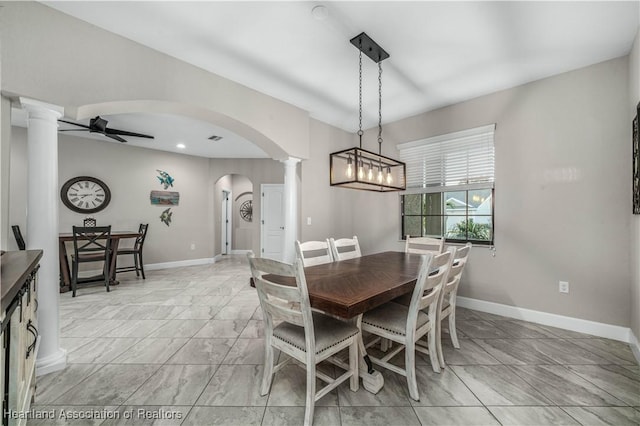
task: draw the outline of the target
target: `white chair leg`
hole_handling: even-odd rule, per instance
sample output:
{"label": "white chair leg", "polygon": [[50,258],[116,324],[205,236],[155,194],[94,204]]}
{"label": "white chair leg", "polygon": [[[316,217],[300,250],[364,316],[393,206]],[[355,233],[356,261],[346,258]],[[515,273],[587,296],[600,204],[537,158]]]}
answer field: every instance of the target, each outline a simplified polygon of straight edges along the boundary
{"label": "white chair leg", "polygon": [[437,337],[436,331],[437,327],[432,327],[428,334],[429,335],[428,339],[429,357],[431,361],[433,371],[440,374],[440,366],[438,360]]}
{"label": "white chair leg", "polygon": [[356,392],[359,388],[359,372],[358,357],[359,359],[358,350],[358,341],[357,336],[349,347],[349,364],[352,375],[350,379],[350,390]]}
{"label": "white chair leg", "polygon": [[313,423],[314,408],[315,404],[316,384],[316,372],[315,374],[316,365],[308,362],[306,368],[307,372],[306,401],[304,423],[305,426],[311,426]]}
{"label": "white chair leg", "polygon": [[415,368],[415,342],[406,341],[407,344],[405,348],[405,366],[407,381],[410,397],[415,400],[419,402],[419,394],[417,384]]}
{"label": "white chair leg", "polygon": [[265,359],[263,375],[261,390],[260,392],[261,396],[265,396],[269,393],[273,377],[274,357],[274,352],[273,348],[268,340],[265,344]]}
{"label": "white chair leg", "polygon": [[443,354],[442,337],[442,321],[440,320],[441,321],[437,321],[436,328],[436,342],[437,354],[439,365],[439,367],[443,368],[445,367],[445,363]]}
{"label": "white chair leg", "polygon": [[459,349],[460,349],[460,347],[457,335],[455,320],[455,305],[452,305],[452,310],[449,316],[449,329],[450,335],[454,348]]}

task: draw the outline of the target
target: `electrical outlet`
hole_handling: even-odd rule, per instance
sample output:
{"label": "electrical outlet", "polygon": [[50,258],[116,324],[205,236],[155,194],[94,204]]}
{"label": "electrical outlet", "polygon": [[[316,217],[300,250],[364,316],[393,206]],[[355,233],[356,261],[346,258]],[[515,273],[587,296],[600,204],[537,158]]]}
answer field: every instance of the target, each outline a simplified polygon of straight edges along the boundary
{"label": "electrical outlet", "polygon": [[195,250],[196,246],[195,243],[191,243],[190,248],[191,250]]}
{"label": "electrical outlet", "polygon": [[563,281],[559,281],[559,292],[562,293],[569,293],[569,282]]}

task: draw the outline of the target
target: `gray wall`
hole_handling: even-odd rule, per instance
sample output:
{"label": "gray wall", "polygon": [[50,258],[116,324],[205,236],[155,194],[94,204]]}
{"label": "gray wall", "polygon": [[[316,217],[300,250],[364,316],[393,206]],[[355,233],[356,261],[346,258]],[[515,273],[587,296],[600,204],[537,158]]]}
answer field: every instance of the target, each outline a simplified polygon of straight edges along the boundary
{"label": "gray wall", "polygon": [[[632,277],[631,290],[632,295],[631,300],[631,328],[636,338],[640,339],[640,215],[631,215],[631,221],[632,232],[631,243],[631,273]],[[636,36],[629,58],[629,108],[631,120],[635,115],[637,106],[640,101],[640,30]]]}
{"label": "gray wall", "polygon": [[[71,177],[86,175],[96,177],[104,181],[110,187],[112,198],[106,209],[91,215],[97,219],[98,224],[111,224],[113,230],[137,230],[140,223],[150,223],[145,248],[145,263],[156,263],[205,258],[212,258],[212,247],[210,237],[213,222],[209,206],[213,195],[209,189],[209,159],[140,148],[98,140],[59,134],[59,184],[60,188]],[[26,129],[14,126],[12,148],[11,223],[25,223],[26,193]],[[173,214],[170,226],[160,223],[159,215],[169,206],[150,205],[150,190],[165,190],[158,182],[156,169],[167,171],[175,180],[173,186],[166,190],[180,192],[179,205],[170,207]],[[72,225],[80,225],[86,216],[69,210],[59,199],[59,232],[71,232]],[[195,244],[195,250],[191,250],[191,244]]]}
{"label": "gray wall", "polygon": [[[637,337],[640,333],[638,251],[640,228],[637,217],[630,218],[629,106],[638,101],[638,40],[630,57],[620,58],[385,125],[383,153],[396,157],[395,144],[496,122],[496,258],[486,249],[474,249],[460,295],[585,319],[627,326],[632,322]],[[328,153],[357,144],[353,135],[308,118],[306,112],[72,18],[37,3],[3,3],[0,15],[2,94],[30,96],[74,110],[88,104],[126,100],[154,99],[196,106],[212,112],[211,116],[260,144],[271,143],[292,155],[310,159],[301,164],[301,240],[358,235],[365,253],[387,249],[403,249],[399,237],[399,202],[396,194],[374,194],[328,187]],[[219,210],[214,209],[213,185],[224,174],[244,174],[253,183],[254,209],[260,211],[260,183],[283,183],[284,167],[275,160],[209,160],[69,137],[60,139],[60,186],[69,177],[87,173],[105,179],[115,194],[110,207],[96,217],[101,222],[129,228],[150,221],[148,263],[210,257],[219,252]],[[170,228],[158,223],[159,207],[149,205],[147,192],[158,187],[154,183],[156,167],[173,173],[181,199]],[[12,145],[11,184],[10,222],[25,222],[19,212],[24,210],[19,201],[20,164],[13,164],[14,150]],[[82,218],[60,206],[60,226],[65,229]],[[2,165],[6,164],[7,115],[2,114]],[[567,295],[558,294],[558,280],[569,280],[572,291]],[[365,134],[365,148],[375,150],[374,131]],[[254,222],[253,250],[259,250],[259,224]],[[82,163],[82,159],[105,160],[107,164]],[[3,186],[2,213],[8,208]],[[106,63],[102,55],[113,56],[119,60]],[[634,261],[630,260],[630,247],[635,248]],[[24,140],[24,131],[13,139]]]}
{"label": "gray wall", "polygon": [[69,118],[77,111],[84,111],[85,117],[128,111],[111,109],[124,101],[141,101],[141,112],[158,112],[177,113],[211,121],[237,133],[254,142],[274,158],[294,157],[308,158],[309,119],[306,111],[124,38],[35,2],[0,2],[0,38],[2,42],[0,61],[3,93],[33,98],[64,107]]}
{"label": "gray wall", "polygon": [[221,237],[221,192],[220,188],[216,188],[216,182],[222,177],[229,175],[241,175],[248,179],[253,185],[253,198],[254,220],[248,225],[251,230],[252,241],[250,249],[256,253],[260,253],[260,223],[259,219],[261,206],[261,199],[260,192],[262,184],[284,184],[284,166],[281,162],[269,159],[210,159],[210,183],[209,187],[214,193],[214,204],[212,204],[214,225],[211,237],[214,244],[213,254],[217,255],[221,253],[220,241]]}
{"label": "gray wall", "polygon": [[[630,326],[630,214],[631,204],[629,185],[631,174],[629,156],[630,131],[628,105],[628,56],[612,60],[402,120],[384,126],[384,153],[397,157],[396,144],[496,122],[495,258],[487,248],[474,248],[460,292],[462,296],[611,324]],[[397,195],[362,193],[351,197],[353,232],[362,239],[365,252],[402,248],[399,238],[399,201]],[[558,280],[570,281],[570,294],[559,294]],[[372,130],[364,134],[369,141],[375,138]]]}
{"label": "gray wall", "polygon": [[[220,252],[220,199],[215,200],[217,193],[215,183],[225,175],[238,175],[234,194],[238,195],[252,186],[255,218],[253,222],[241,225],[249,234],[238,248],[249,249],[259,252],[260,244],[259,214],[260,210],[260,185],[264,183],[283,183],[284,168],[282,163],[268,159],[210,159],[141,148],[98,140],[59,134],[59,187],[71,177],[86,175],[97,177],[109,185],[112,195],[111,203],[105,210],[91,215],[96,218],[99,224],[111,224],[114,230],[136,230],[141,222],[150,223],[145,249],[145,264],[212,258]],[[11,149],[11,182],[9,204],[10,208],[9,221],[26,229],[26,184],[27,168],[25,128],[13,127]],[[161,213],[167,206],[150,205],[150,190],[165,190],[158,182],[156,169],[168,171],[175,180],[173,187],[167,190],[180,192],[180,204],[171,208],[173,213],[171,225],[167,227],[158,219]],[[71,232],[72,225],[80,225],[85,216],[71,211],[59,201],[59,232]],[[8,244],[9,249],[17,249],[12,237]],[[229,178],[229,187],[234,189],[233,179]],[[238,218],[236,222],[245,222]]]}
{"label": "gray wall", "polygon": [[[329,153],[352,147],[356,144],[355,136],[342,130],[313,119],[310,122],[310,159],[301,162],[301,222],[300,241],[323,240],[330,237],[341,238],[353,236],[353,210],[362,212],[367,206],[359,206],[353,203],[353,198],[359,191],[329,186]],[[306,221],[311,217],[311,225]]]}

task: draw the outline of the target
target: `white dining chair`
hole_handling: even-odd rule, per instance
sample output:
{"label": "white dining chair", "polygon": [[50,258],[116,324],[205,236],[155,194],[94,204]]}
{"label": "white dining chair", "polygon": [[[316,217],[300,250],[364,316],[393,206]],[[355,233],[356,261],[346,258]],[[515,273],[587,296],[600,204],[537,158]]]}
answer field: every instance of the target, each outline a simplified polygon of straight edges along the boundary
{"label": "white dining chair", "polygon": [[357,236],[354,236],[352,239],[346,238],[336,240],[332,238],[329,239],[330,244],[333,255],[334,260],[338,261],[350,259],[357,258],[362,256]]}
{"label": "white dining chair", "polygon": [[[359,329],[354,325],[311,310],[308,291],[302,261],[298,258],[293,265],[269,259],[255,257],[251,252],[248,256],[252,275],[255,283],[264,317],[265,337],[265,362],[260,393],[263,396],[269,394],[274,374],[293,359],[302,364],[306,370],[306,396],[304,425],[312,425],[315,403],[349,378],[351,391],[357,391],[359,386],[358,367],[358,347]],[[325,359],[345,367],[347,371],[335,379],[317,370],[316,365]],[[274,366],[274,347],[288,355],[284,360]],[[345,349],[349,351],[349,361],[347,366],[341,359],[330,359]],[[279,277],[289,277],[292,285],[281,284],[273,281]],[[316,392],[316,378],[328,384]]]}
{"label": "white dining chair", "polygon": [[464,247],[457,249],[450,247],[454,258],[447,279],[446,283],[443,287],[441,294],[438,312],[438,331],[437,329],[438,357],[441,368],[445,366],[442,343],[442,321],[448,317],[448,322],[449,334],[454,348],[459,349],[460,347],[456,330],[456,300],[457,292],[464,269],[467,263],[468,257],[473,244],[467,242]]}
{"label": "white dining chair", "polygon": [[[361,329],[378,337],[369,342],[367,346],[375,344],[383,338],[399,344],[395,347],[380,358],[369,355],[373,363],[406,377],[410,396],[413,400],[419,401],[419,393],[417,385],[415,367],[415,350],[421,351],[429,354],[433,370],[440,373],[438,361],[436,339],[436,331],[437,309],[441,289],[448,274],[452,259],[452,254],[448,252],[435,256],[431,254],[422,255],[422,261],[409,306],[393,302],[386,303],[364,314],[361,323]],[[404,349],[405,351],[405,367],[403,368],[389,362],[394,357]],[[428,348],[424,348],[417,344],[421,338],[428,334]],[[435,271],[430,276],[429,271]]]}
{"label": "white dining chair", "polygon": [[426,253],[439,254],[444,251],[444,238],[418,237],[412,237],[408,235],[406,237],[405,252],[407,253],[428,254]]}
{"label": "white dining chair", "polygon": [[334,261],[332,252],[328,238],[324,241],[309,241],[301,243],[302,242],[296,240],[296,248],[297,256],[302,260],[305,267],[329,263]]}

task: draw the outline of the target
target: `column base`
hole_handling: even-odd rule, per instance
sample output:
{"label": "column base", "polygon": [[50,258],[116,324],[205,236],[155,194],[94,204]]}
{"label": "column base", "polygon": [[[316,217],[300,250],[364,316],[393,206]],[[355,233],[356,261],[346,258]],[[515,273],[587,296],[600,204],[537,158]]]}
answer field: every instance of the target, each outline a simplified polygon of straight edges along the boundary
{"label": "column base", "polygon": [[66,368],[67,362],[67,350],[60,348],[58,351],[44,358],[38,358],[36,361],[36,376],[40,376],[46,374],[61,370]]}

